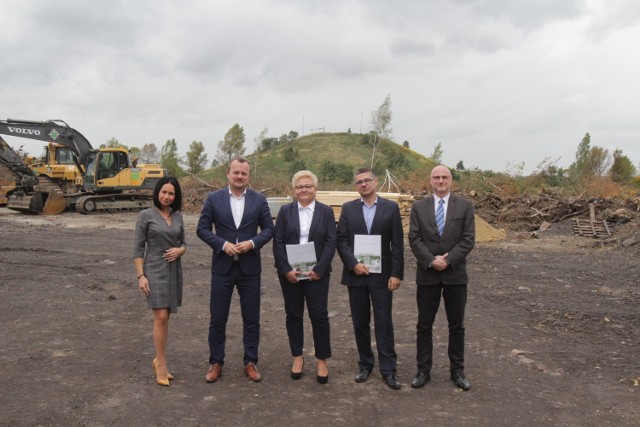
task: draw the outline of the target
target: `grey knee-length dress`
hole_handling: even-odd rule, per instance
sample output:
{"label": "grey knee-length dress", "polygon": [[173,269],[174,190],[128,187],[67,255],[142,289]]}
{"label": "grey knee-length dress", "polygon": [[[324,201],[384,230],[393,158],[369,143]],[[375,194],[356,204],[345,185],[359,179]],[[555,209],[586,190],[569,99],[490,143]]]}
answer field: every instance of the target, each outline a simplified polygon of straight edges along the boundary
{"label": "grey knee-length dress", "polygon": [[168,262],[163,259],[163,255],[166,250],[173,247],[186,247],[183,220],[181,214],[176,212],[171,212],[171,222],[170,226],[157,209],[154,207],[140,211],[135,228],[135,235],[134,258],[144,258],[144,273],[149,283],[150,293],[147,298],[148,308],[170,308],[171,313],[177,312],[177,307],[181,306],[183,282],[180,258],[173,262]]}

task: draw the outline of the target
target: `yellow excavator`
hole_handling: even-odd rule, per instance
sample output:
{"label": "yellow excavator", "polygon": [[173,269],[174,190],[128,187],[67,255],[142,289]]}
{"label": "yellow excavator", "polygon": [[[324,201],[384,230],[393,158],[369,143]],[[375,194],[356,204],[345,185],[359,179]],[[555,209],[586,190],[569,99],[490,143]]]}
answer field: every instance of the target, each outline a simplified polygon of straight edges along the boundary
{"label": "yellow excavator", "polygon": [[13,170],[16,179],[15,188],[6,191],[8,200],[7,207],[16,211],[44,214],[59,214],[69,207],[84,213],[108,210],[125,210],[140,209],[152,206],[152,192],[158,180],[167,175],[167,171],[156,164],[137,164],[137,159],[130,160],[128,150],[122,147],[94,149],[84,136],[61,120],[36,121],[7,119],[0,121],[0,134],[47,141],[47,145],[42,156],[29,162],[28,168],[37,179],[34,185],[32,178],[24,179],[28,175],[6,165],[16,163],[14,156],[9,155],[7,150],[0,151],[0,163],[4,164],[5,168]]}
{"label": "yellow excavator", "polygon": [[21,155],[17,153],[0,137],[0,206],[6,206],[8,202],[8,197],[18,186],[25,187],[32,187],[38,184],[38,180],[34,172],[28,167]]}

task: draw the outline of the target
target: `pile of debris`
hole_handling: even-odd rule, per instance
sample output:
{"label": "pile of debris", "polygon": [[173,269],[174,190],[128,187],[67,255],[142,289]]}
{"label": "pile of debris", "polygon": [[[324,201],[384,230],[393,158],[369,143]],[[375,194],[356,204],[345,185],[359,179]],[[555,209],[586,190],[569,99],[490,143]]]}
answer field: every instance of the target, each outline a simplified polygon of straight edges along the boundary
{"label": "pile of debris", "polygon": [[614,225],[626,223],[639,220],[640,198],[627,199],[611,198],[586,199],[578,197],[564,198],[552,193],[544,192],[537,195],[507,196],[501,196],[491,193],[473,198],[474,205],[477,213],[492,224],[505,227],[512,231],[536,231],[545,223],[562,223],[570,219],[583,217],[588,219],[592,215],[590,205],[594,208],[595,220],[607,222]]}
{"label": "pile of debris", "polygon": [[180,182],[182,193],[183,211],[190,213],[200,213],[206,197],[209,192],[216,190],[220,188],[190,179],[181,179]]}

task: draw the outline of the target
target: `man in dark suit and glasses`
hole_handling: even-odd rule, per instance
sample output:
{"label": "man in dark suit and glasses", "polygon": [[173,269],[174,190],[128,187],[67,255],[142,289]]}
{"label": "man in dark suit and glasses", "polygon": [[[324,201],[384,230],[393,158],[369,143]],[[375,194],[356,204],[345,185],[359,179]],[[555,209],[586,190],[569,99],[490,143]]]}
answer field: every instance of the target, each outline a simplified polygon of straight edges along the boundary
{"label": "man in dark suit and glasses", "polygon": [[209,193],[205,201],[197,227],[197,236],[213,249],[210,306],[210,321],[208,341],[210,351],[209,368],[204,380],[211,383],[217,381],[221,374],[225,353],[226,326],[234,287],[238,288],[243,322],[244,367],[246,376],[256,382],[261,380],[261,376],[257,369],[260,319],[260,280],[261,266],[260,249],[273,237],[274,225],[266,199],[263,195],[248,188],[250,173],[250,163],[245,158],[236,157],[229,164],[227,170],[228,187]]}
{"label": "man in dark suit and glasses", "polygon": [[[378,179],[371,169],[363,168],[356,171],[354,178],[356,187],[361,197],[343,205],[337,229],[338,242],[337,249],[344,265],[341,283],[348,287],[349,299],[353,324],[359,356],[359,371],[354,378],[356,382],[365,382],[373,370],[375,361],[371,345],[370,318],[373,307],[374,326],[380,371],[386,386],[397,391],[401,386],[396,376],[397,356],[394,347],[394,335],[392,317],[393,292],[399,287],[403,278],[404,260],[404,238],[399,207],[397,203],[378,196],[377,191]],[[368,267],[354,256],[354,240],[356,235],[379,235],[381,244],[381,273],[370,273]]]}
{"label": "man in dark suit and glasses", "polygon": [[445,309],[449,328],[448,349],[451,379],[459,389],[470,390],[470,385],[464,374],[464,342],[465,338],[464,317],[467,295],[468,275],[466,265],[466,258],[475,245],[474,209],[469,201],[451,194],[452,177],[449,168],[440,164],[431,171],[430,182],[435,194],[413,204],[410,218],[409,243],[418,263],[416,276],[418,316],[417,329],[417,373],[411,384],[412,388],[422,388],[430,379],[433,357],[432,327],[439,307],[441,296],[444,300]]}

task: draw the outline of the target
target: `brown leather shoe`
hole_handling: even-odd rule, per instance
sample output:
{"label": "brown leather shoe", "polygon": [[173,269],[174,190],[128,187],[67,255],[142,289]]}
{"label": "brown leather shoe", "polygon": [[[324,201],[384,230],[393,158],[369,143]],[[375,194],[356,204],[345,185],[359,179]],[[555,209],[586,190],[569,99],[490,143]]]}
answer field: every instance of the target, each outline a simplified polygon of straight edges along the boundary
{"label": "brown leather shoe", "polygon": [[258,371],[256,365],[253,363],[248,363],[245,367],[245,372],[247,376],[250,379],[255,382],[260,382],[261,380],[261,375]]}
{"label": "brown leather shoe", "polygon": [[221,365],[217,363],[210,365],[210,366],[205,376],[205,379],[207,383],[211,383],[216,382],[221,375]]}

